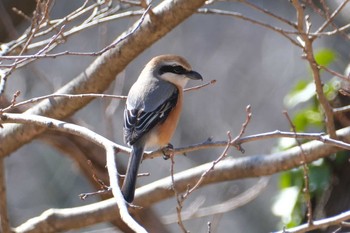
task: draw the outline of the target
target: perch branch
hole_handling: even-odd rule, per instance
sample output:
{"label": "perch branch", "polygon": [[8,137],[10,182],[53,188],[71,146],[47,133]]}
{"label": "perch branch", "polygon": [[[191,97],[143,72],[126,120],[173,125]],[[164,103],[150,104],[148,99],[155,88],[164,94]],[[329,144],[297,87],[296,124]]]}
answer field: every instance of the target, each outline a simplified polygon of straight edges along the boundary
{"label": "perch branch", "polygon": [[[225,181],[230,181],[240,179],[265,176],[292,169],[300,166],[300,148],[297,146],[288,150],[268,155],[260,155],[236,158],[227,158],[224,163],[219,163],[207,178],[201,183],[201,187],[214,183]],[[45,211],[43,214],[30,220],[16,228],[14,232],[27,232],[34,227],[37,229],[47,229],[48,220],[50,219],[50,224],[56,226],[56,231],[61,231],[96,224],[101,222],[115,220],[119,215],[115,207],[116,203],[113,198],[108,200],[80,207],[65,209],[53,209]],[[141,187],[136,190],[135,200],[134,204],[147,208],[163,200],[175,195],[171,188],[172,184],[171,176],[162,179]],[[176,187],[179,192],[186,191],[189,185],[194,185],[205,171],[212,166],[212,163],[208,163],[181,172],[174,175]],[[301,145],[306,156],[306,164],[327,156],[340,150],[341,149],[318,141],[311,141]],[[348,127],[337,131],[337,137],[345,141],[350,141],[350,127]],[[45,232],[56,232],[51,230]],[[317,225],[317,220],[313,223]]]}

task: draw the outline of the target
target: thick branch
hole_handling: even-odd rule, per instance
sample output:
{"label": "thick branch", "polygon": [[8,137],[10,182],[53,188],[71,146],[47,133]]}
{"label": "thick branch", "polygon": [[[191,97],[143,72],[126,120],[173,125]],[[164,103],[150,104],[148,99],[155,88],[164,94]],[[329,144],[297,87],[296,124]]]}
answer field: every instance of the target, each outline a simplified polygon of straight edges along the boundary
{"label": "thick branch", "polygon": [[115,153],[119,151],[119,146],[113,142],[101,136],[86,128],[76,125],[53,119],[47,118],[47,117],[24,114],[8,114],[4,113],[1,117],[1,121],[6,122],[26,123],[38,125],[61,131],[83,137],[88,140],[101,146],[106,150],[106,156],[107,166],[110,184],[112,191],[114,197],[117,203],[121,218],[131,229],[138,233],[144,233],[147,231],[133,219],[128,212],[124,198],[119,188],[118,176],[117,167],[115,163]]}
{"label": "thick branch", "polygon": [[[301,151],[299,146],[286,151],[268,155],[260,155],[247,157],[226,159],[224,163],[217,164],[214,170],[204,180],[201,185],[202,186],[224,181],[230,181],[239,179],[266,176],[294,168],[299,167],[301,162],[300,155]],[[47,229],[48,225],[54,226],[56,230],[66,230],[68,229],[77,228],[115,219],[119,216],[115,208],[116,202],[111,199],[82,207],[67,209],[53,209],[45,211],[42,215],[32,219],[15,229],[15,232],[30,232],[30,228],[43,229]],[[173,196],[174,194],[171,188],[172,184],[171,177],[167,177],[137,189],[134,204],[147,208],[165,199]],[[213,163],[208,163],[179,173],[174,176],[177,190],[183,192],[188,189],[188,185],[193,186],[201,176]],[[305,154],[306,162],[308,163],[327,156],[340,150],[339,148],[328,145],[318,141],[312,141],[302,145]],[[338,138],[345,141],[350,141],[350,127],[336,131]],[[45,231],[49,233],[54,231]]]}

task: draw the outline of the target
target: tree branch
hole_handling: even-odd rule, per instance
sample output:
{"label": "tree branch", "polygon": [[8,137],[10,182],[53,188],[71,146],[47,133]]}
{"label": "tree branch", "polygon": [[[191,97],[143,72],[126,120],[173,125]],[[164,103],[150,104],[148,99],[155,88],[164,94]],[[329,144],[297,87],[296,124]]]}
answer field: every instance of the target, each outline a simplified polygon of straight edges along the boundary
{"label": "tree branch", "polygon": [[[316,221],[313,222],[313,225],[305,224],[292,228],[277,232],[275,233],[299,233],[310,232],[310,231],[323,228],[336,225],[342,225],[343,222],[347,220],[350,220],[350,211],[346,211],[348,212],[345,212],[335,216]],[[336,232],[338,231],[333,231]]]}
{"label": "tree branch", "polygon": [[[327,135],[323,133],[302,133],[284,132],[278,130],[269,132],[242,137],[233,142],[232,146],[234,146],[246,143],[260,140],[265,139],[279,138],[283,137],[288,138],[294,138],[308,140],[316,140],[326,144],[347,150],[350,150],[350,143],[345,142],[341,140],[332,139]],[[194,151],[201,150],[218,147],[224,147],[227,145],[227,141],[206,141],[202,143],[195,144],[188,146],[176,148],[173,150],[175,154],[183,154]],[[162,155],[162,151],[159,150],[148,152],[146,151],[144,155],[144,159],[154,158]]]}
{"label": "tree branch", "polygon": [[121,192],[119,187],[117,167],[115,163],[115,154],[118,153],[120,146],[109,140],[84,127],[41,116],[32,115],[26,114],[7,114],[5,113],[1,115],[1,123],[22,123],[39,125],[50,129],[54,129],[79,136],[83,137],[88,140],[101,146],[105,149],[106,153],[107,168],[108,170],[110,185],[111,186],[113,195],[117,203],[121,218],[131,229],[138,233],[145,233],[146,231],[143,227],[136,222],[130,215],[127,209],[125,200]]}
{"label": "tree branch", "polygon": [[317,63],[314,56],[313,48],[312,44],[315,38],[315,37],[309,35],[311,24],[308,20],[308,16],[305,16],[303,6],[299,2],[299,0],[292,0],[292,4],[296,10],[297,16],[297,27],[300,34],[299,41],[303,48],[305,55],[304,55],[310,66],[312,73],[316,89],[316,93],[319,101],[324,111],[325,117],[325,121],[327,132],[331,138],[335,138],[335,132],[334,117],[332,109],[323,91],[323,86],[320,75],[320,71]]}
{"label": "tree branch", "polygon": [[290,31],[280,28],[272,26],[270,24],[259,21],[245,16],[240,13],[229,11],[217,9],[202,8],[198,10],[198,13],[205,14],[213,14],[218,15],[229,16],[243,20],[260,26],[266,28],[270,30],[278,33],[282,36],[287,39],[294,45],[298,47],[301,47],[294,38],[293,38],[288,34],[295,34],[298,32],[294,31]]}
{"label": "tree branch", "polygon": [[332,23],[334,19],[339,13],[346,5],[349,1],[350,0],[344,0],[332,14],[328,19],[327,17],[327,20],[317,29],[316,34],[318,34],[324,31],[327,26],[331,23]]}
{"label": "tree branch", "polygon": [[[237,158],[227,158],[224,163],[217,164],[211,175],[206,177],[201,184],[201,187],[214,183],[225,181],[230,181],[240,179],[266,176],[274,174],[294,168],[299,167],[301,162],[300,154],[302,150],[297,146],[288,150],[269,155],[260,155]],[[110,221],[120,217],[115,207],[116,203],[112,198],[101,202],[81,207],[59,210],[55,209],[47,210],[43,214],[28,221],[15,229],[15,232],[31,232],[28,230],[34,227],[37,229],[47,229],[48,224],[54,226],[56,231],[60,231],[87,226],[105,221]],[[146,208],[150,207],[156,203],[173,196],[172,183],[171,176],[162,179],[141,187],[136,190],[134,204]],[[180,172],[174,175],[177,191],[182,192],[186,191],[189,185],[194,186],[202,174],[212,166],[212,162]],[[305,154],[305,162],[308,163],[327,156],[340,150],[339,148],[316,141],[312,141],[301,145]],[[337,131],[337,137],[342,140],[346,141],[350,141],[350,127],[348,127]],[[131,212],[138,211],[131,208]],[[46,230],[47,233],[55,231]]]}

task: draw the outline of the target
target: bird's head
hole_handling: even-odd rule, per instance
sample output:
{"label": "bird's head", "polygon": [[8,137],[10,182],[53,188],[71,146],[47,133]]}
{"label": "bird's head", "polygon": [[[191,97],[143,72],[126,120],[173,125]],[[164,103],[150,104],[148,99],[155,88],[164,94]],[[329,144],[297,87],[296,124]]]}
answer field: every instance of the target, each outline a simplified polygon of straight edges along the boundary
{"label": "bird's head", "polygon": [[175,55],[162,55],[154,58],[146,65],[145,69],[150,69],[153,74],[153,76],[159,79],[167,81],[183,88],[187,83],[190,79],[195,80],[203,80],[202,76],[197,72],[193,71],[189,63],[182,57]]}

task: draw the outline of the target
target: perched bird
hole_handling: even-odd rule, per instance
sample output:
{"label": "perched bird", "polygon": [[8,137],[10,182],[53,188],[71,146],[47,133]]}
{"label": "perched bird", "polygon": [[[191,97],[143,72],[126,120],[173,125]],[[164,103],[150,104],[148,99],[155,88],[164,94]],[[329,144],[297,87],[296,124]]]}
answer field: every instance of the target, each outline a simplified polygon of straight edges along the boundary
{"label": "perched bird", "polygon": [[130,145],[132,149],[123,185],[121,189],[125,200],[130,203],[133,201],[138,170],[140,164],[142,160],[144,149],[150,147],[166,147],[169,143],[177,125],[181,111],[183,102],[183,90],[189,79],[198,80],[202,80],[202,76],[195,71],[191,70],[191,66],[184,58],[174,55],[162,55],[153,58],[145,67],[136,81],[131,88],[128,95],[124,112],[124,123],[123,130],[125,142]]}

